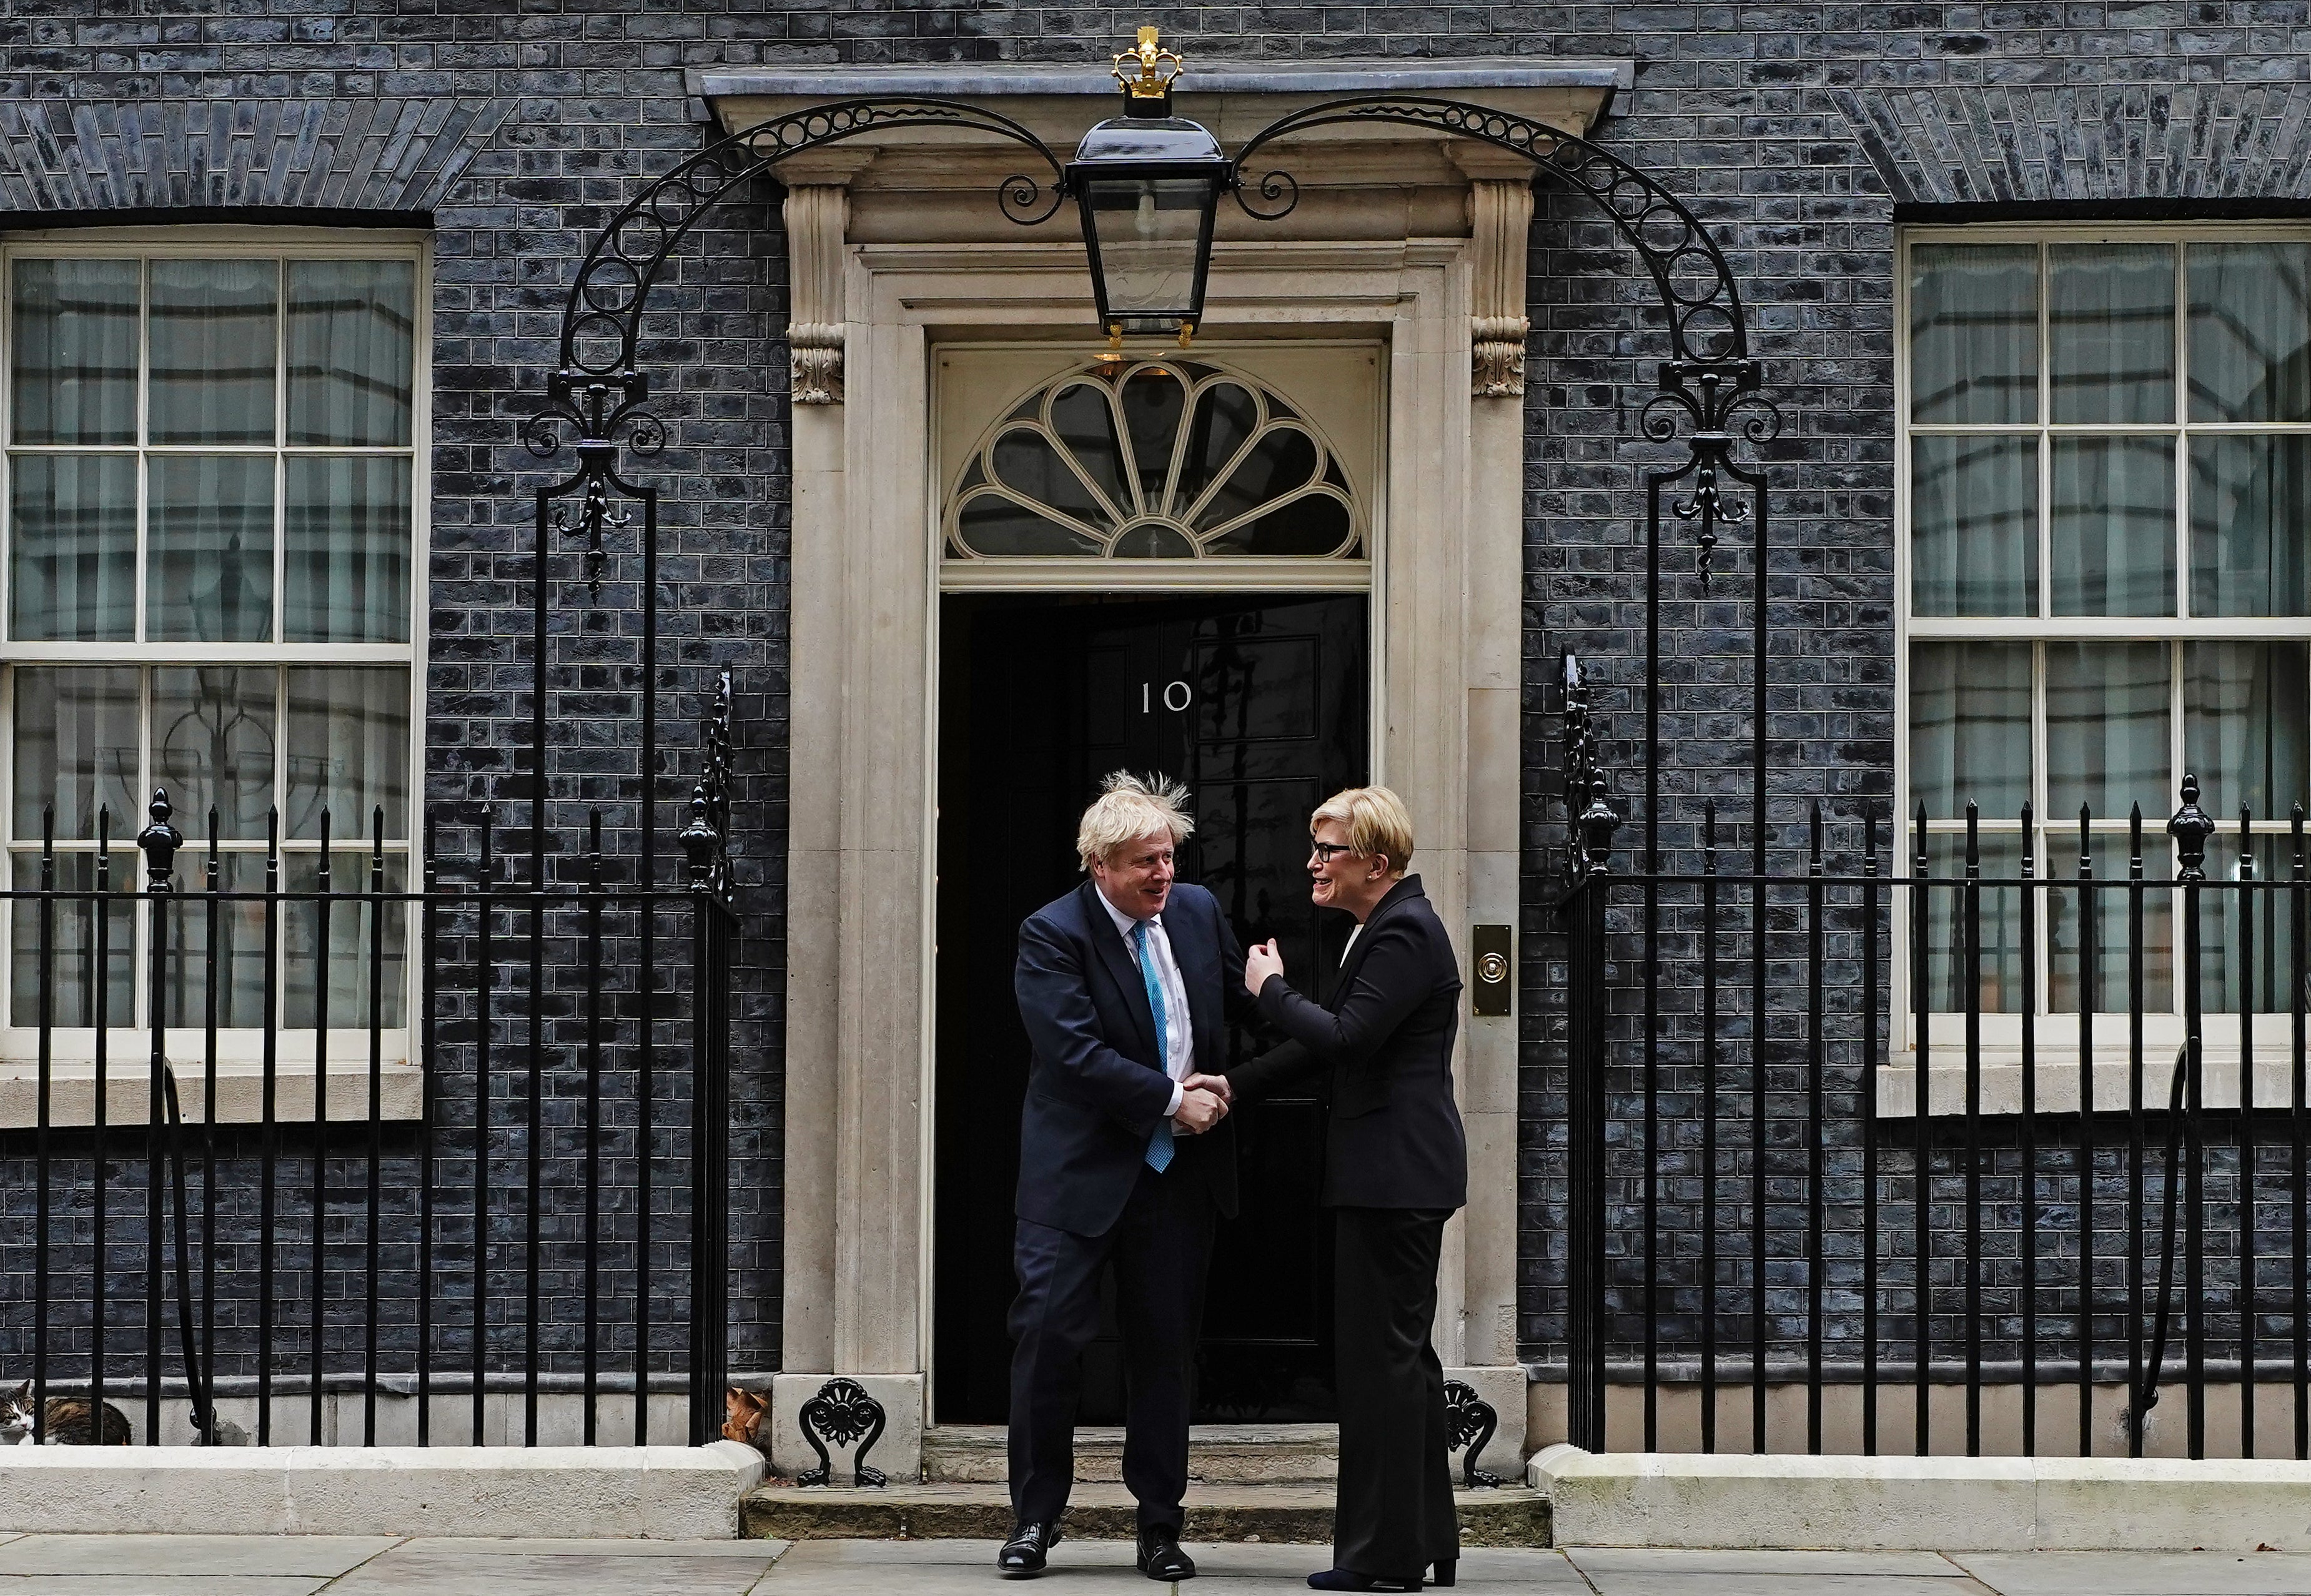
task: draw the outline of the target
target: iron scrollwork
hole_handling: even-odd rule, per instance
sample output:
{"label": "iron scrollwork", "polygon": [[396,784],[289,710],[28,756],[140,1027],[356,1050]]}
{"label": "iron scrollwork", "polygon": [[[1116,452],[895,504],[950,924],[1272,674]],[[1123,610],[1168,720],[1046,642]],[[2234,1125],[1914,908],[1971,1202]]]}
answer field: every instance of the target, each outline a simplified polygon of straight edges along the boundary
{"label": "iron scrollwork", "polygon": [[1443,1387],[1450,1450],[1462,1452],[1462,1473],[1465,1488],[1496,1487],[1504,1483],[1501,1477],[1478,1468],[1478,1461],[1497,1429],[1497,1412],[1468,1383],[1450,1380]]}
{"label": "iron scrollwork", "polygon": [[1476,105],[1426,96],[1374,96],[1328,101],[1286,115],[1252,136],[1235,155],[1232,183],[1239,205],[1255,219],[1278,220],[1296,205],[1297,187],[1288,172],[1270,169],[1256,184],[1259,204],[1247,197],[1246,171],[1253,156],[1273,141],[1325,125],[1384,123],[1448,133],[1526,156],[1539,174],[1563,182],[1595,201],[1646,268],[1667,317],[1671,356],[1658,368],[1660,392],[1644,408],[1642,429],[1656,443],[1672,440],[1681,422],[1691,429],[1689,458],[1678,469],[1650,475],[1654,496],[1690,475],[1692,492],[1670,505],[1676,519],[1693,524],[1698,578],[1705,593],[1722,528],[1752,519],[1750,508],[1731,494],[1728,479],[1748,485],[1762,504],[1763,478],[1735,465],[1730,454],[1736,438],[1759,447],[1779,435],[1779,412],[1763,395],[1762,368],[1750,353],[1738,285],[1730,263],[1701,222],[1655,179],[1596,144],[1548,124]]}
{"label": "iron scrollwork", "polygon": [[636,494],[616,474],[620,441],[639,456],[656,455],[667,441],[664,424],[646,408],[650,382],[638,358],[642,316],[666,263],[702,217],[744,183],[795,153],[897,126],[934,126],[987,134],[1025,144],[1050,171],[1049,184],[1028,171],[1004,179],[995,197],[1002,214],[1025,227],[1049,220],[1065,198],[1063,170],[1058,157],[1024,126],[997,113],[961,102],[909,97],[878,97],[838,102],[775,118],[718,139],[652,180],[613,217],[583,257],[565,300],[556,368],[549,379],[546,402],[520,428],[524,444],[540,459],[556,456],[568,432],[579,459],[576,475],[552,490],[551,497],[580,494],[578,510],[556,510],[551,528],[583,542],[589,589],[598,601],[605,533],[630,525],[631,516],[611,509],[610,491]]}
{"label": "iron scrollwork", "polygon": [[856,1381],[839,1377],[829,1380],[800,1409],[798,1427],[818,1460],[817,1466],[803,1473],[796,1483],[804,1487],[829,1485],[833,1468],[828,1443],[842,1446],[859,1443],[853,1457],[854,1486],[860,1487],[882,1487],[887,1483],[885,1474],[867,1464],[867,1456],[884,1432],[887,1420],[885,1408]]}
{"label": "iron scrollwork", "polygon": [[873,97],[833,103],[769,119],[714,141],[652,180],[615,215],[584,256],[566,298],[558,354],[546,406],[524,426],[525,442],[541,457],[555,453],[562,426],[575,431],[582,461],[589,443],[608,449],[623,430],[638,452],[653,453],[664,430],[641,409],[650,386],[638,361],[642,316],[665,264],[698,221],[743,184],[793,154],[898,126],[932,126],[985,134],[1025,144],[1051,173],[1048,184],[1030,171],[1015,174],[998,187],[997,204],[1003,215],[1025,227],[1049,220],[1065,198],[1062,163],[1037,136],[1010,118],[964,102],[912,97]]}

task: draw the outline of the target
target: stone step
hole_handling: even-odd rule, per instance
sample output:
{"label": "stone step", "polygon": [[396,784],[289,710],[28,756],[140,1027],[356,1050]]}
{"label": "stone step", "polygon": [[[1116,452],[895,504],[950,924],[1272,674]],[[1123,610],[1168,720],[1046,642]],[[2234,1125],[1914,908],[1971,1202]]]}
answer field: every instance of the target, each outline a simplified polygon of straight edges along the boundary
{"label": "stone step", "polygon": [[[1007,1487],[999,1484],[894,1484],[880,1489],[842,1487],[801,1488],[782,1481],[758,1486],[741,1501],[743,1535],[761,1539],[964,1539],[999,1544],[1013,1525]],[[1334,1502],[1330,1489],[1309,1485],[1228,1485],[1197,1487],[1189,1493],[1185,1541],[1330,1544]],[[1550,1544],[1549,1504],[1539,1493],[1520,1486],[1456,1493],[1463,1547],[1545,1547]],[[1092,1483],[1077,1486],[1063,1524],[1065,1534],[1082,1539],[1129,1539],[1135,1532],[1136,1512],[1132,1497],[1121,1485]]]}
{"label": "stone step", "polygon": [[[1190,1441],[1190,1479],[1211,1484],[1331,1484],[1338,1473],[1338,1427],[1330,1425],[1193,1426]],[[1008,1479],[1007,1431],[1000,1426],[938,1426],[924,1433],[923,1477],[928,1483],[1004,1484]],[[1120,1483],[1124,1432],[1121,1426],[1079,1426],[1076,1432],[1075,1478],[1085,1483]]]}

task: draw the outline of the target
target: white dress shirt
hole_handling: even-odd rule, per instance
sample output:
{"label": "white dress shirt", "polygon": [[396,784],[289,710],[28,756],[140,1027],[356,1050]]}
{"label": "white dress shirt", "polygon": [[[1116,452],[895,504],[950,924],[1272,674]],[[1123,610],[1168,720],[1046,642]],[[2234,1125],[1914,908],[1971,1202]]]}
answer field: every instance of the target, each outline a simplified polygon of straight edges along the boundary
{"label": "white dress shirt", "polygon": [[[1185,1093],[1179,1083],[1194,1071],[1192,1030],[1183,979],[1175,962],[1160,914],[1148,920],[1147,950],[1155,962],[1156,982],[1164,1005],[1165,1071],[1174,1084],[1166,1116],[1178,1113]],[[1094,891],[1138,965],[1140,945],[1135,934],[1139,921],[1118,910],[1094,885]]]}

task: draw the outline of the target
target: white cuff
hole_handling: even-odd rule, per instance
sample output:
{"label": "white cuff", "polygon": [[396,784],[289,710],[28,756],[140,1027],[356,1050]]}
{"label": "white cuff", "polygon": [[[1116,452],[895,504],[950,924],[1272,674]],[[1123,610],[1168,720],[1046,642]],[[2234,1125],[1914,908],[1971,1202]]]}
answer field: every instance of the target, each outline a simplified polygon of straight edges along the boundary
{"label": "white cuff", "polygon": [[1179,1082],[1173,1081],[1170,1104],[1164,1112],[1167,1118],[1176,1115],[1180,1111],[1184,1096],[1184,1089]]}

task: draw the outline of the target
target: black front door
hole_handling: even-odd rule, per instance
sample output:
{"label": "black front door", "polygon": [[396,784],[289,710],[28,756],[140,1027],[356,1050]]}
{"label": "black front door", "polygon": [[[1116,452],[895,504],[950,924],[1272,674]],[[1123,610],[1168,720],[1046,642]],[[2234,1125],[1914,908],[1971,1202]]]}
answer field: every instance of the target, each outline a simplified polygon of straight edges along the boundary
{"label": "black front door", "polygon": [[[936,1415],[938,1423],[1000,1423],[1007,1413],[1013,1193],[1028,1053],[1010,983],[1019,920],[1082,880],[1072,849],[1077,820],[1108,771],[1163,772],[1188,785],[1198,831],[1182,850],[1181,876],[1213,890],[1244,941],[1277,938],[1295,977],[1335,966],[1349,922],[1309,904],[1304,870],[1308,814],[1326,795],[1366,778],[1367,603],[1363,597],[1164,598],[952,595],[943,601],[937,930]],[[1248,1105],[1235,1114],[1243,1213],[1221,1228],[1208,1286],[1198,1420],[1323,1421],[1332,1419],[1329,1226],[1318,1207],[1322,1106],[1311,1096]],[[1124,1392],[1112,1313],[1086,1361],[1081,1422],[1120,1423]],[[1232,1056],[1259,1049],[1257,1036],[1232,1034]]]}

